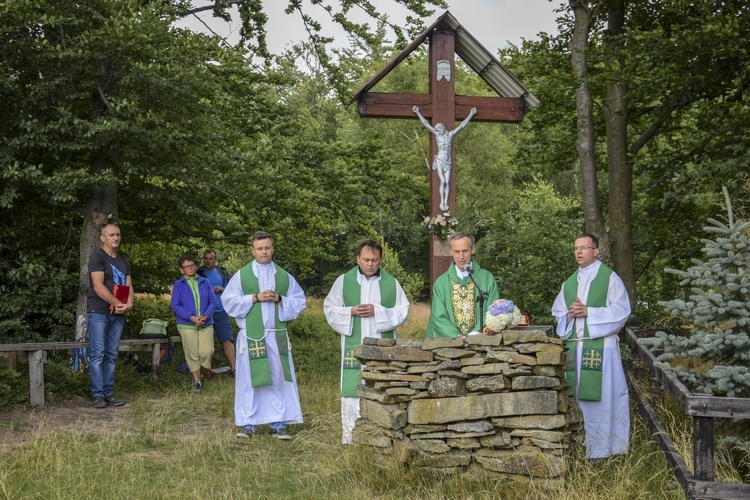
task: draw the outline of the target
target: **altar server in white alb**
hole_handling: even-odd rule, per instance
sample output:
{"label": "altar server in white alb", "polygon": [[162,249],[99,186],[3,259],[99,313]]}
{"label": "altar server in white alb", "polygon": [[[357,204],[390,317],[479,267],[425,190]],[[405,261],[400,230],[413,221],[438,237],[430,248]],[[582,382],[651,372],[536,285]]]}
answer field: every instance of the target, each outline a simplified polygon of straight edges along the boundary
{"label": "altar server in white alb", "polygon": [[576,238],[574,250],[579,269],[564,283],[551,310],[557,321],[557,334],[568,343],[569,350],[566,378],[583,412],[586,435],[584,442],[587,458],[594,459],[627,453],[630,433],[630,411],[628,390],[620,354],[618,333],[624,326],[631,312],[628,294],[622,281],[613,270],[599,261],[599,241],[594,235],[584,234]]}
{"label": "altar server in white alb", "polygon": [[337,278],[324,302],[324,313],[329,324],[341,337],[341,393],[342,443],[349,445],[352,441],[352,431],[360,414],[359,396],[355,388],[360,382],[359,372],[363,368],[359,361],[352,356],[352,348],[361,343],[363,338],[388,338],[395,339],[395,328],[407,321],[409,302],[399,282],[391,275],[379,267],[382,255],[382,246],[375,240],[363,240],[358,247],[357,256],[357,266]]}
{"label": "altar server in white alb", "polygon": [[285,323],[296,318],[307,305],[304,292],[292,276],[272,261],[274,250],[273,240],[268,233],[260,231],[253,234],[251,242],[254,260],[245,266],[232,277],[223,292],[222,299],[225,311],[235,319],[240,330],[237,339],[235,403],[235,422],[241,429],[237,437],[249,437],[255,434],[259,425],[270,424],[274,438],[291,439],[285,425],[303,423],[302,413],[291,350]]}

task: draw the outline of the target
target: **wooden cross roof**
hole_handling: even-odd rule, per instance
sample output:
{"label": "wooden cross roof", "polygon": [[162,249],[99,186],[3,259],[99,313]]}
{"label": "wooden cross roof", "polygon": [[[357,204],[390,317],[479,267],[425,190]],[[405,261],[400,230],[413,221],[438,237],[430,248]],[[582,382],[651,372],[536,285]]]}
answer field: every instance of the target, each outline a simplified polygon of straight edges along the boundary
{"label": "wooden cross roof", "polygon": [[501,64],[499,60],[471,35],[456,19],[451,13],[447,11],[426,29],[355,93],[347,104],[347,107],[373,87],[404,59],[423,43],[433,30],[448,30],[456,33],[455,53],[465,62],[501,97],[522,98],[525,109],[529,110],[537,106],[540,101],[525,87],[518,80],[514,75]]}

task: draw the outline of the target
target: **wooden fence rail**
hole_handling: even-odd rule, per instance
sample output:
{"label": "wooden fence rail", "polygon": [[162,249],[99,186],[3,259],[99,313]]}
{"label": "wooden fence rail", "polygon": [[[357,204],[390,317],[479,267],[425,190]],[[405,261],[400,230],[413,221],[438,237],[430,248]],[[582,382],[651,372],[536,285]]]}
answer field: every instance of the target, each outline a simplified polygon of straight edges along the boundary
{"label": "wooden fence rail", "polygon": [[[90,342],[76,341],[69,342],[59,342],[0,344],[0,352],[8,353],[6,357],[6,363],[14,369],[17,354],[23,352],[28,354],[30,387],[30,405],[45,406],[43,364],[47,351],[73,349],[84,347],[90,347]],[[158,373],[160,352],[160,344],[166,342],[166,339],[121,339],[119,346],[119,351],[130,352],[128,351],[151,352],[152,370],[154,376]],[[173,343],[182,341],[178,335],[168,339]]]}
{"label": "wooden fence rail", "polygon": [[638,343],[638,337],[632,329],[628,328],[625,333],[633,355],[639,357],[649,369],[652,382],[663,386],[685,413],[693,419],[693,452],[694,472],[691,471],[669,437],[657,415],[641,392],[636,382],[637,374],[632,372],[628,374],[630,385],[641,413],[665,455],[678,481],[689,498],[712,499],[750,499],[750,484],[718,482],[714,481],[714,418],[750,419],[750,399],[743,398],[716,397],[708,395],[693,394],[679,381],[673,372],[663,370],[656,365],[658,359],[647,347]]}

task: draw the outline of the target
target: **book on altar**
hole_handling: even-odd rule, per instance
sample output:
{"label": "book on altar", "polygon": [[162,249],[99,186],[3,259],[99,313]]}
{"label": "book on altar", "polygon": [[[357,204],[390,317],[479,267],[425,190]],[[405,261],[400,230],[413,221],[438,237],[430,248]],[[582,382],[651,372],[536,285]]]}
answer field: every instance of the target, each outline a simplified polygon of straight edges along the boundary
{"label": "book on altar", "polygon": [[[129,297],[130,293],[130,286],[126,285],[122,285],[114,284],[112,294],[119,300],[124,304],[128,302]],[[114,311],[115,307],[112,305],[110,305],[110,310]]]}

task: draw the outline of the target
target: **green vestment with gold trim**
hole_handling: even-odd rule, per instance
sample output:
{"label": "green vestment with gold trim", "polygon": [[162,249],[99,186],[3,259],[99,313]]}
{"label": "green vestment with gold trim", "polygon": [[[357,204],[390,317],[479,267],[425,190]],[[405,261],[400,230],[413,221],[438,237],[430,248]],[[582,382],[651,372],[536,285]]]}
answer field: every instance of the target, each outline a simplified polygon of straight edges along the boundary
{"label": "green vestment with gold trim", "polygon": [[460,335],[479,330],[480,318],[484,317],[489,307],[494,301],[499,299],[499,291],[493,275],[488,271],[480,267],[476,262],[472,262],[474,280],[482,290],[488,293],[488,297],[481,312],[476,297],[478,293],[470,277],[460,278],[457,273],[455,264],[451,263],[447,271],[437,278],[433,287],[433,293],[430,316],[426,332],[426,337],[443,337],[456,338]]}

